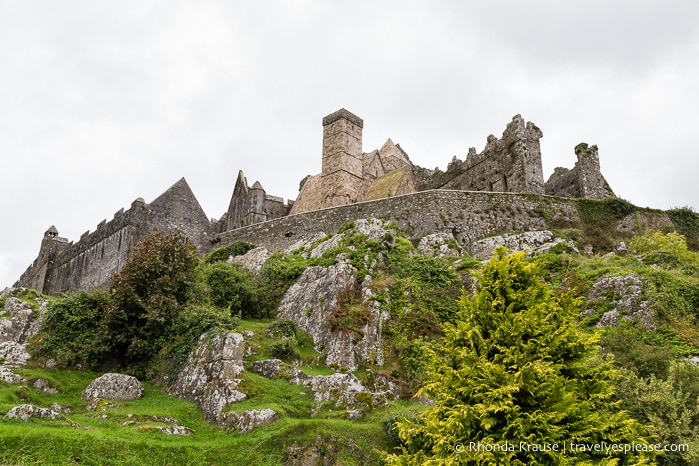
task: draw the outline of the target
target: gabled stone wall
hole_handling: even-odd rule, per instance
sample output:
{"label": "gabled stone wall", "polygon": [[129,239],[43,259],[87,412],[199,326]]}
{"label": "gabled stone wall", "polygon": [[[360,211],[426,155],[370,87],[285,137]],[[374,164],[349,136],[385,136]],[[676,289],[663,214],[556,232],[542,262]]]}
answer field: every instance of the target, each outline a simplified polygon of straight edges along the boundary
{"label": "gabled stone wall", "polygon": [[70,243],[64,238],[58,237],[56,229],[47,231],[37,259],[17,281],[14,286],[31,287],[43,293],[53,295],[75,290],[87,290],[105,286],[114,274],[120,270],[128,259],[134,246],[155,230],[166,232],[175,229],[182,230],[201,255],[211,249],[211,241],[216,233],[188,185],[183,178],[148,205],[140,198],[134,201],[128,211],[119,210],[110,222],[101,221],[94,232],[85,232],[77,243]]}

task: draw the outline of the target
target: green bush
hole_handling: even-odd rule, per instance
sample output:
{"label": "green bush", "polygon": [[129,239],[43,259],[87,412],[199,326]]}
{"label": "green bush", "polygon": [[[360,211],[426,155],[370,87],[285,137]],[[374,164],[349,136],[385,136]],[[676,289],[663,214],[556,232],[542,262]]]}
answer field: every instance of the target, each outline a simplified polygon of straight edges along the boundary
{"label": "green bush", "polygon": [[607,352],[612,354],[618,366],[634,372],[640,377],[647,378],[653,376],[666,378],[673,356],[671,349],[663,346],[651,345],[643,341],[646,335],[644,331],[628,325],[624,325],[616,328],[608,328],[603,331],[600,340],[601,347]]}
{"label": "green bush", "polygon": [[35,355],[45,358],[55,358],[59,363],[71,366],[79,366],[85,369],[94,370],[100,366],[108,354],[110,349],[104,334],[104,316],[111,299],[110,294],[103,289],[90,292],[82,291],[68,294],[56,300],[50,302],[46,311],[37,337],[33,339],[30,345],[31,352]]}
{"label": "green bush", "polygon": [[264,316],[256,284],[249,272],[240,265],[223,262],[215,262],[213,263],[201,263],[196,270],[196,288],[199,299],[214,306],[229,310],[231,315],[246,318],[259,318]]}
{"label": "green bush", "polygon": [[299,356],[294,346],[292,341],[288,339],[285,339],[280,341],[273,343],[270,348],[270,354],[275,358],[288,361],[297,360]]}
{"label": "green bush", "polygon": [[296,339],[298,327],[296,322],[290,319],[280,319],[275,321],[268,327],[267,334],[272,338],[280,339],[283,338],[289,338]]}
{"label": "green bush", "polygon": [[672,444],[676,445],[683,444],[689,445],[689,450],[685,452],[665,452],[657,458],[657,465],[689,466],[699,464],[699,393],[697,385],[699,378],[699,368],[691,366],[683,362],[672,362],[666,378],[660,378],[653,375],[647,378],[639,377],[635,372],[623,372],[616,382],[617,395],[622,402],[622,406],[646,426],[652,442],[663,445]]}
{"label": "green bush", "polygon": [[309,265],[308,261],[299,255],[284,255],[280,253],[276,253],[268,258],[260,271],[258,279],[258,286],[261,291],[261,303],[265,316],[272,317],[283,296],[290,286],[300,277],[303,272]]}
{"label": "green bush", "polygon": [[695,251],[699,251],[699,213],[695,212],[691,207],[681,207],[669,210],[667,213],[677,231],[687,238],[687,244],[689,248]]}
{"label": "green bush", "polygon": [[445,335],[440,345],[429,353],[427,365],[428,381],[418,393],[429,397],[435,403],[420,416],[421,423],[406,421],[398,423],[399,437],[404,446],[400,455],[384,455],[388,464],[614,464],[621,461],[642,460],[646,456],[616,452],[529,451],[525,449],[462,451],[454,447],[460,442],[558,444],[572,441],[583,443],[630,443],[639,440],[640,425],[619,409],[612,397],[611,379],[615,371],[598,357],[595,337],[580,331],[575,324],[579,304],[567,295],[555,296],[543,282],[536,266],[524,260],[524,252],[505,256],[505,248],[498,248],[491,260],[477,276],[478,286],[473,296],[463,295],[456,324],[445,324]]}

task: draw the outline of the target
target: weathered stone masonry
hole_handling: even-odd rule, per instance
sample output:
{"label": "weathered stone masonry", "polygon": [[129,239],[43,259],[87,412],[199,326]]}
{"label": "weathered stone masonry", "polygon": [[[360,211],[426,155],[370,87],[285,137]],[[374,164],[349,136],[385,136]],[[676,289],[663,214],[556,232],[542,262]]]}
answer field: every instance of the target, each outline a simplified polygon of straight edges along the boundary
{"label": "weathered stone masonry", "polygon": [[76,244],[58,236],[57,230],[52,226],[44,235],[38,257],[23,274],[15,285],[33,288],[42,293],[55,295],[63,292],[80,289],[91,289],[106,285],[114,272],[118,272],[131,254],[133,246],[155,230],[166,231],[181,229],[201,254],[211,249],[211,240],[216,232],[186,182],[183,178],[150,204],[145,203],[141,198],[135,200],[128,211],[119,210],[110,222],[102,221],[93,233],[85,232]]}
{"label": "weathered stone masonry", "polygon": [[53,225],[44,235],[38,257],[15,284],[51,294],[106,285],[114,273],[119,271],[130,255],[134,245],[153,231],[182,230],[201,254],[239,239],[278,250],[319,231],[330,233],[346,223],[359,218],[376,217],[396,221],[410,236],[422,236],[435,232],[450,232],[468,249],[470,242],[500,232],[516,232],[564,225],[579,226],[577,212],[572,201],[542,194],[599,199],[614,195],[601,173],[596,145],[579,144],[575,150],[578,160],[573,170],[558,168],[544,184],[539,139],[544,135],[537,126],[516,115],[507,126],[500,140],[491,134],[483,151],[478,155],[473,147],[464,161],[454,158],[445,171],[424,169],[411,163],[406,152],[389,138],[381,148],[367,153],[362,152],[363,120],[344,108],[323,117],[322,173],[304,178],[296,201],[292,202],[267,194],[259,181],[249,187],[243,173],[239,172],[227,212],[218,220],[209,221],[183,178],[150,204],[138,198],[126,212],[119,210],[110,222],[102,221],[94,232],[85,232],[76,244],[60,237]]}
{"label": "weathered stone masonry", "polygon": [[[422,192],[297,214],[219,234],[221,246],[240,240],[263,246],[272,251],[283,250],[301,241],[310,239],[320,233],[333,233],[342,226],[357,219],[373,217],[395,222],[408,236],[417,238],[438,232],[450,233],[470,253],[470,244],[482,238],[506,232],[510,233],[561,228],[580,228],[581,222],[576,199],[524,193],[505,193],[471,192],[451,190],[432,190]],[[638,233],[645,229],[672,228],[672,223],[664,212],[643,208],[619,223],[619,231]]]}

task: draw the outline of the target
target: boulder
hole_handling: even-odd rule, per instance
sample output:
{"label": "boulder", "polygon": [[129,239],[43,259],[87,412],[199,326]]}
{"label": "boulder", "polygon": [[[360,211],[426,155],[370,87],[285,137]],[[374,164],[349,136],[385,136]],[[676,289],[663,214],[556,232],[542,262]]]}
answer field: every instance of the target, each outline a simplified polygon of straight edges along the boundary
{"label": "boulder", "polygon": [[643,299],[643,291],[644,279],[636,274],[630,274],[625,276],[607,277],[601,277],[595,281],[588,294],[588,300],[583,315],[594,315],[594,309],[591,305],[597,302],[611,300],[614,307],[603,314],[596,327],[617,326],[623,320],[634,321],[640,326],[648,330],[654,330],[658,327],[654,318],[654,314],[649,301]]}
{"label": "boulder", "polygon": [[3,361],[2,366],[9,369],[24,366],[30,358],[29,354],[24,343],[19,343],[12,341],[8,341],[0,343],[0,359]]}
{"label": "boulder", "polygon": [[28,404],[22,404],[22,405],[11,408],[4,417],[11,419],[16,418],[24,421],[28,421],[33,418],[54,420],[60,418],[62,414],[47,408],[41,408]]}
{"label": "boulder", "polygon": [[222,413],[220,417],[219,424],[230,429],[238,431],[242,433],[246,433],[256,427],[266,425],[279,418],[279,414],[268,408],[266,409],[256,410],[247,410],[239,413],[234,411]]}
{"label": "boulder", "polygon": [[267,259],[272,255],[265,247],[257,247],[252,249],[245,254],[229,258],[228,262],[240,264],[252,271],[259,272]]}
{"label": "boulder", "polygon": [[578,250],[571,241],[566,241],[561,238],[555,238],[553,232],[546,230],[540,231],[532,231],[516,234],[506,234],[489,237],[476,241],[471,246],[471,254],[475,257],[481,259],[489,259],[492,255],[495,248],[499,246],[504,246],[511,251],[527,251],[531,256],[548,252],[553,247],[563,242],[567,243],[567,246],[576,251]]}
{"label": "boulder", "polygon": [[0,381],[9,384],[17,384],[21,383],[26,382],[26,379],[17,374],[13,373],[10,369],[4,366],[0,365]]}
{"label": "boulder", "polygon": [[37,391],[50,394],[56,394],[59,392],[54,388],[53,388],[47,380],[42,378],[38,378],[31,381],[31,384]]}
{"label": "boulder", "polygon": [[462,256],[461,249],[457,244],[453,235],[445,233],[435,233],[423,237],[420,241],[417,248],[419,254],[435,257]]}
{"label": "boulder", "polygon": [[340,262],[332,266],[326,267],[316,266],[308,267],[289,289],[283,298],[278,310],[278,317],[294,320],[300,328],[312,336],[316,350],[326,355],[326,365],[335,366],[341,369],[354,370],[363,362],[383,364],[383,342],[381,332],[382,324],[389,316],[380,310],[379,303],[371,299],[372,295],[369,286],[371,278],[367,277],[361,287],[360,294],[367,307],[367,322],[354,332],[333,330],[333,323],[340,295],[358,287],[356,268],[345,262]]}
{"label": "boulder", "polygon": [[82,398],[88,403],[97,399],[105,399],[115,401],[126,401],[138,399],[143,395],[144,389],[141,383],[134,377],[124,374],[106,373],[91,382],[82,394]]}
{"label": "boulder", "polygon": [[253,363],[252,371],[269,379],[277,378],[281,378],[297,385],[308,385],[314,377],[292,366],[290,366],[278,359],[272,359],[270,360],[265,360],[257,361]]}
{"label": "boulder", "polygon": [[206,334],[201,336],[196,350],[191,353],[173,385],[168,389],[169,393],[195,403],[199,406],[208,421],[220,425],[222,410],[228,405],[245,399],[246,395],[237,389],[240,380],[239,375],[244,371],[243,360],[245,353],[245,342],[241,333],[223,332],[216,335]]}
{"label": "boulder", "polygon": [[5,342],[9,342],[24,343],[29,338],[35,335],[38,331],[44,313],[48,304],[48,300],[41,298],[34,298],[39,307],[35,309],[33,305],[20,299],[15,296],[23,292],[24,288],[10,288],[3,291],[5,302],[0,314],[0,343]]}

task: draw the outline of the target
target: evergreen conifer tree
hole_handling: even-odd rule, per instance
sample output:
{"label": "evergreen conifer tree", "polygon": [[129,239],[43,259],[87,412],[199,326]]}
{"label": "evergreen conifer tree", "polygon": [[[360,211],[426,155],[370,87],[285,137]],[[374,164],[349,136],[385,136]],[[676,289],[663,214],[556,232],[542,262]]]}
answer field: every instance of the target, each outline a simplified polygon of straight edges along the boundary
{"label": "evergreen conifer tree", "polygon": [[[610,451],[622,447],[644,450],[649,448],[639,436],[639,425],[613,402],[613,390],[610,380],[615,371],[599,357],[595,336],[580,331],[574,321],[579,302],[564,294],[556,297],[541,278],[536,266],[525,261],[523,252],[507,255],[505,248],[498,248],[490,262],[476,276],[478,283],[474,296],[462,295],[456,323],[445,325],[443,344],[429,355],[428,381],[419,393],[427,396],[436,403],[424,412],[416,422],[405,420],[397,424],[402,445],[402,454],[388,454],[385,458],[389,464],[548,465],[648,464],[649,453]],[[598,445],[603,451],[586,451]]]}

